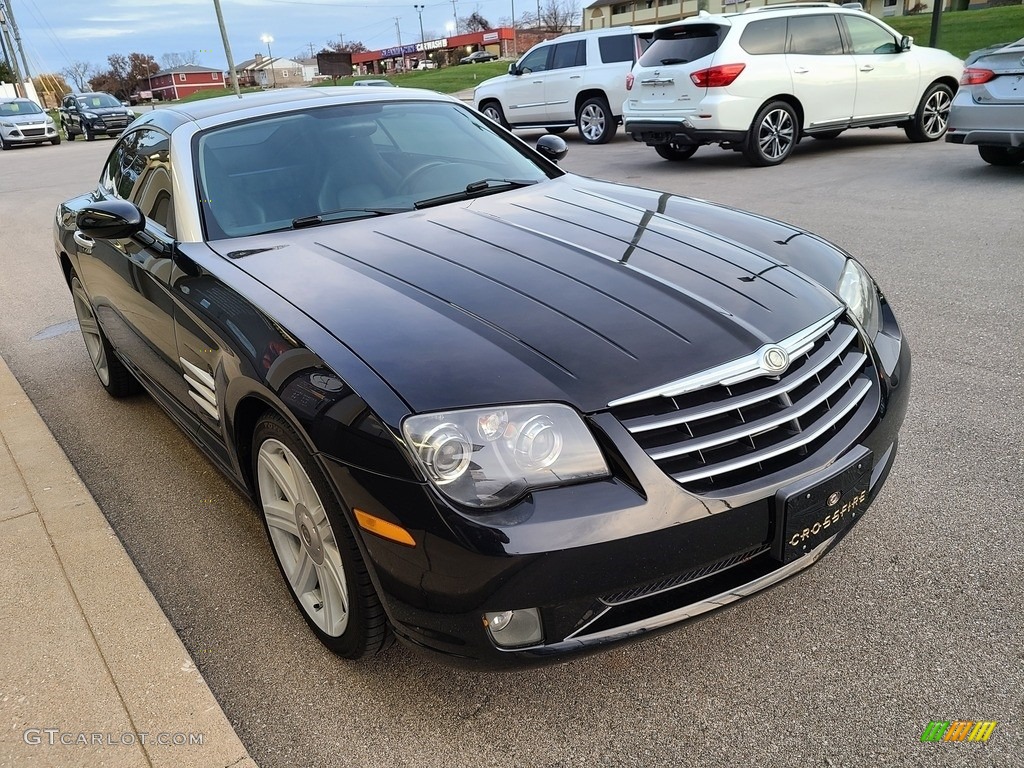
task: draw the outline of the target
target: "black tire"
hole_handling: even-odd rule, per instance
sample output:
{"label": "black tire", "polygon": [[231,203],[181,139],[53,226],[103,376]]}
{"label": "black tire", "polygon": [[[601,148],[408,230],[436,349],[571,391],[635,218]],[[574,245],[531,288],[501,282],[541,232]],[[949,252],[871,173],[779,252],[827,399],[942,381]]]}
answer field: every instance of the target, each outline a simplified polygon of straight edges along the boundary
{"label": "black tire", "polygon": [[489,101],[482,103],[480,109],[482,114],[503,127],[508,128],[510,127],[505,117],[499,102],[495,101]]}
{"label": "black tire", "polygon": [[986,146],[982,145],[978,147],[979,155],[985,162],[995,166],[1014,166],[1024,162],[1024,148],[1020,147],[1015,148],[1007,147]]}
{"label": "black tire", "polygon": [[92,142],[96,138],[95,134],[91,128],[88,124],[83,123],[83,129],[86,141]]}
{"label": "black tire", "polygon": [[0,150],[8,150],[12,148],[12,144],[5,139],[0,138]]}
{"label": "black tire", "polygon": [[256,425],[252,444],[253,478],[266,532],[283,577],[301,614],[320,641],[330,650],[343,658],[356,659],[372,656],[388,648],[393,639],[384,611],[374,589],[351,528],[333,491],[303,442],[279,415],[271,412],[264,415]]}
{"label": "black tire", "polygon": [[684,161],[691,158],[700,145],[692,144],[666,143],[668,144],[659,144],[654,147],[658,155],[666,160],[675,161]]}
{"label": "black tire", "polygon": [[546,130],[549,133],[555,135],[560,135],[565,133],[570,128],[566,127],[547,127]]}
{"label": "black tire", "polygon": [[942,83],[934,83],[925,91],[914,117],[903,127],[909,140],[913,142],[931,142],[940,139],[946,132],[949,114],[953,96],[953,91],[949,86]]}
{"label": "black tire", "polygon": [[593,97],[585,101],[580,105],[576,118],[578,131],[586,144],[603,144],[609,142],[614,135],[617,128],[617,121],[612,113],[607,101],[604,97]]}
{"label": "black tire", "polygon": [[50,139],[50,143],[53,145],[59,145],[61,142],[61,138],[58,134],[55,138]]}
{"label": "black tire", "polygon": [[72,270],[70,284],[70,288],[76,313],[85,344],[96,374],[105,390],[113,397],[120,398],[138,393],[141,388],[138,382],[125,366],[117,355],[99,324],[90,300],[78,276]]}
{"label": "black tire", "polygon": [[813,139],[820,140],[829,141],[837,139],[845,130],[841,129],[839,130],[834,130],[809,134]]}
{"label": "black tire", "polygon": [[69,124],[62,121],[61,126],[64,138],[70,142],[75,140],[76,135],[71,129]]}
{"label": "black tire", "polygon": [[775,101],[767,104],[759,111],[752,122],[742,149],[744,156],[751,165],[757,167],[775,166],[782,163],[790,156],[799,139],[799,126],[794,109],[787,102]]}

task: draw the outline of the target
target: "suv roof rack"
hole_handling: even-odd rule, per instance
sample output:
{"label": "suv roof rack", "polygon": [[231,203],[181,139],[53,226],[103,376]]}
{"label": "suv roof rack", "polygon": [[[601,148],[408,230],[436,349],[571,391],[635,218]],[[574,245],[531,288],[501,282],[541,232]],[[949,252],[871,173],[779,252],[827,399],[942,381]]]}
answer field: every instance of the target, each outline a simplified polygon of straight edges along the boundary
{"label": "suv roof rack", "polygon": [[783,9],[816,8],[834,8],[839,7],[835,3],[829,2],[796,2],[794,3],[783,3],[767,5],[749,8],[743,11],[743,13],[758,13]]}

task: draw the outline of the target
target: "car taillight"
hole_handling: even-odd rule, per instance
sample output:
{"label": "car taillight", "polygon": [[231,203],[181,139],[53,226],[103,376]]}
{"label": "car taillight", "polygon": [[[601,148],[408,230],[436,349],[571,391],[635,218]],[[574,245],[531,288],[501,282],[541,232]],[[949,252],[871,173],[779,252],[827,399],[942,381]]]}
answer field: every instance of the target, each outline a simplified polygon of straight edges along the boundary
{"label": "car taillight", "polygon": [[626,90],[629,91],[632,89],[634,82],[634,77],[632,73],[628,73],[626,77]]}
{"label": "car taillight", "polygon": [[988,82],[996,77],[995,73],[990,70],[978,68],[966,68],[960,80],[960,85],[976,85]]}
{"label": "car taillight", "polygon": [[697,71],[689,76],[696,86],[708,88],[713,87],[724,87],[732,84],[745,68],[745,64],[740,63],[736,64],[721,65]]}

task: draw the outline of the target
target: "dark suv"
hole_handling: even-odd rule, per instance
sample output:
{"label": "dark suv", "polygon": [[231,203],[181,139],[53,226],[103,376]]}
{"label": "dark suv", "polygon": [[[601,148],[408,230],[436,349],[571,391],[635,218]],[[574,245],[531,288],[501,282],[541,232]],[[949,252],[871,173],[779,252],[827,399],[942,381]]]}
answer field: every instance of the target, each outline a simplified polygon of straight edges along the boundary
{"label": "dark suv", "polygon": [[65,97],[59,109],[62,134],[69,141],[73,141],[77,135],[84,135],[87,141],[92,141],[97,135],[119,136],[135,117],[134,112],[127,108],[111,94],[99,92],[94,93],[72,94]]}

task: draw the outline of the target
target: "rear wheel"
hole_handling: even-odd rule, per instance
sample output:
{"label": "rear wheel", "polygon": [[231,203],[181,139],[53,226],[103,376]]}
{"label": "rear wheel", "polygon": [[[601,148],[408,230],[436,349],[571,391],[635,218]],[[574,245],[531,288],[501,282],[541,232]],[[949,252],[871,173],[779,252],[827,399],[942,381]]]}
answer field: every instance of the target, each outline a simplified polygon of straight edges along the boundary
{"label": "rear wheel", "polygon": [[279,567],[306,622],[324,645],[339,656],[354,659],[372,656],[389,646],[392,638],[383,609],[374,590],[353,534],[331,489],[318,465],[290,426],[278,414],[270,413],[261,418],[256,427],[253,439],[253,471],[266,530]]}
{"label": "rear wheel", "polygon": [[939,140],[946,132],[953,95],[952,89],[947,85],[940,83],[935,83],[925,93],[913,118],[905,125],[904,129],[908,139],[914,142],[929,142]]}
{"label": "rear wheel", "polygon": [[790,105],[780,100],[766,104],[753,120],[742,150],[745,157],[750,164],[757,167],[770,166],[780,164],[789,157],[798,140],[798,131],[796,114]]}
{"label": "rear wheel", "polygon": [[89,298],[82,284],[76,274],[72,273],[70,285],[76,314],[86,347],[95,371],[102,385],[111,396],[120,398],[139,392],[139,384],[114,352],[97,320]]}
{"label": "rear wheel", "polygon": [[997,147],[991,146],[979,146],[978,150],[981,157],[984,161],[992,165],[999,166],[1014,166],[1024,162],[1024,148]]}
{"label": "rear wheel", "polygon": [[606,100],[602,97],[595,97],[587,100],[580,106],[577,116],[577,127],[586,144],[601,144],[609,142],[613,136],[617,126],[615,119]]}
{"label": "rear wheel", "polygon": [[494,122],[508,129],[509,125],[505,118],[503,111],[499,103],[495,101],[490,101],[484,103],[481,107],[482,114]]}
{"label": "rear wheel", "polygon": [[668,143],[666,144],[659,144],[654,147],[658,155],[667,160],[674,161],[684,161],[690,158],[697,150],[699,145],[692,144]]}

